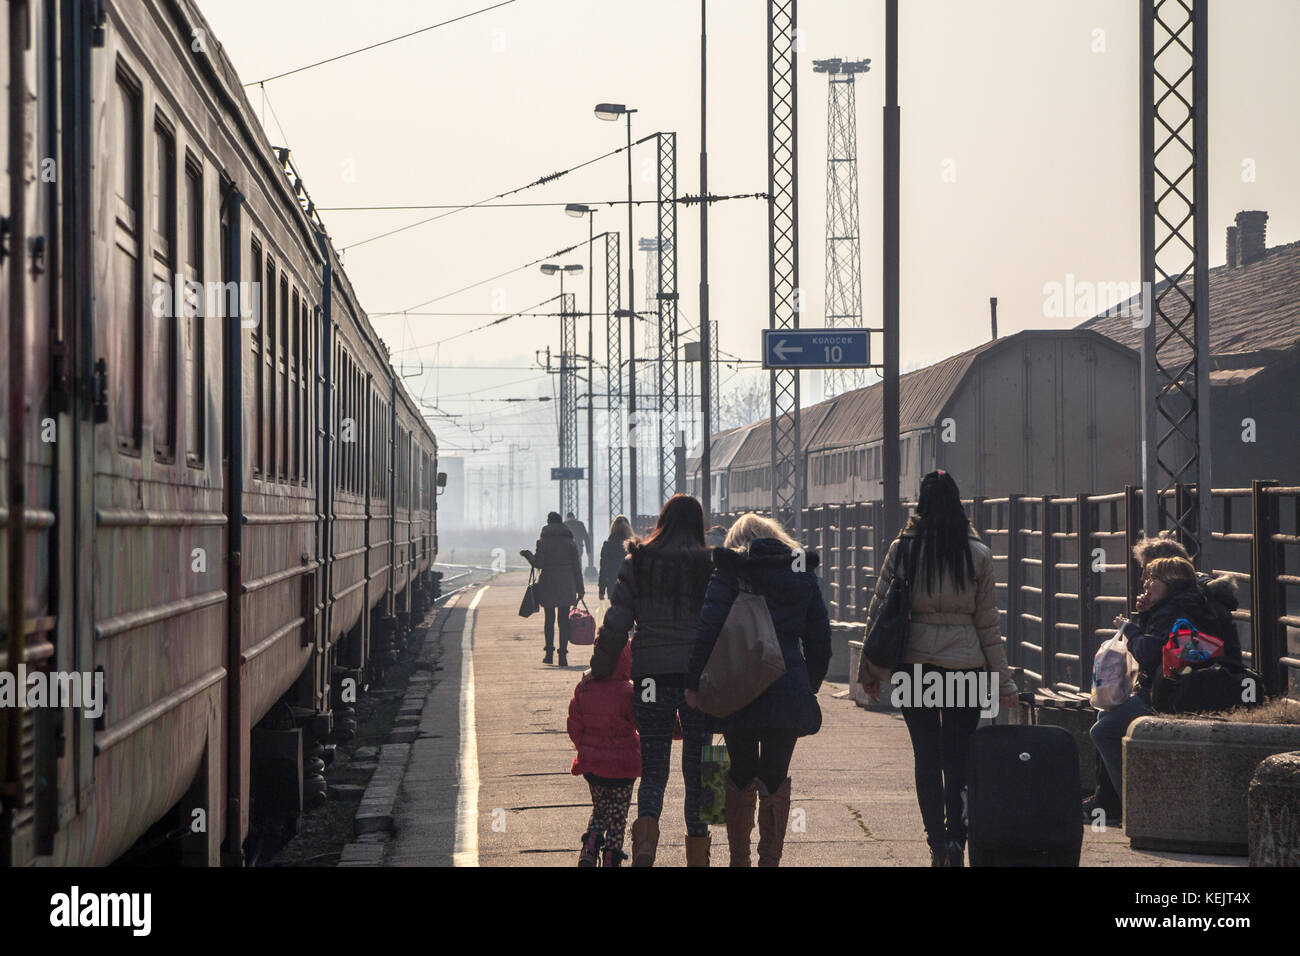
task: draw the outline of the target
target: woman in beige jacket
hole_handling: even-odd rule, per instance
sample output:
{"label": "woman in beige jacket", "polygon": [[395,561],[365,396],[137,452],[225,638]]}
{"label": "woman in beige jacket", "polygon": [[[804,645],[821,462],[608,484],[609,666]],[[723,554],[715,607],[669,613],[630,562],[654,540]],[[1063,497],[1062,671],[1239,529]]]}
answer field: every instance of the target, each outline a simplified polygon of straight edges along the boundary
{"label": "woman in beige jacket", "polygon": [[978,724],[982,709],[1016,705],[1017,691],[1009,670],[998,622],[991,551],[978,537],[965,514],[956,483],[945,471],[936,471],[923,478],[916,511],[888,551],[868,614],[868,632],[881,608],[895,574],[900,547],[905,548],[904,577],[911,584],[910,630],[901,663],[890,672],[882,672],[863,657],[857,678],[868,695],[878,700],[884,688],[902,713],[913,745],[916,790],[933,866],[962,866],[966,833],[963,811],[969,741]]}

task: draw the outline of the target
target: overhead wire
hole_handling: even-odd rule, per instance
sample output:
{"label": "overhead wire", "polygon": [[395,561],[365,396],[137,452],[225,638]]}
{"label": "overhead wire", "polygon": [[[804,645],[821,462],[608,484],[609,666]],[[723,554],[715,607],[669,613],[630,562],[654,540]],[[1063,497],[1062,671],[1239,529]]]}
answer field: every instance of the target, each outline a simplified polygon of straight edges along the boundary
{"label": "overhead wire", "polygon": [[485,13],[516,2],[516,0],[501,0],[501,2],[422,28],[361,47],[248,83],[244,83],[245,87],[259,85],[299,73],[396,42]]}
{"label": "overhead wire", "polygon": [[[464,210],[483,206],[497,200],[538,186],[547,184],[587,166],[626,151],[630,148],[625,145],[563,170],[541,176],[525,185],[499,193],[476,202],[450,209],[446,212],[395,228],[340,247],[340,253],[379,240],[455,214]],[[647,136],[633,142],[630,146],[634,147],[655,137],[658,133]]]}

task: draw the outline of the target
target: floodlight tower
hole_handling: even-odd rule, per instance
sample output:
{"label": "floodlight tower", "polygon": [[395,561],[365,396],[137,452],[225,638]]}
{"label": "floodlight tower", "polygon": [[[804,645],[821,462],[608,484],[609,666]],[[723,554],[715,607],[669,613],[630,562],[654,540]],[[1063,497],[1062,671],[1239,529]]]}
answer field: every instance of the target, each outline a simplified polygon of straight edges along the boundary
{"label": "floodlight tower", "polygon": [[[869,71],[870,59],[852,60],[834,58],[813,61],[813,71],[828,74],[828,115],[826,209],[825,323],[827,327],[862,327],[862,315],[855,93],[855,75]],[[827,397],[866,386],[866,368],[825,371],[824,392]]]}

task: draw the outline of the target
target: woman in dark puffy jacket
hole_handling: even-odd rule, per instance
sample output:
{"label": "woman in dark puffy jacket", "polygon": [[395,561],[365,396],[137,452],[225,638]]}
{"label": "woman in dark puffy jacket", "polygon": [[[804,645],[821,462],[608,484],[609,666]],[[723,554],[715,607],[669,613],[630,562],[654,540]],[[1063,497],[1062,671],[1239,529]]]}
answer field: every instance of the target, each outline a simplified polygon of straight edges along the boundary
{"label": "woman in dark puffy jacket", "polygon": [[726,537],[725,547],[713,550],[715,569],[708,586],[687,678],[687,702],[694,706],[700,678],[730,610],[741,588],[764,595],[785,660],[785,673],[755,700],[720,721],[732,765],[725,778],[726,794],[725,817],[732,866],[750,866],[750,841],[757,802],[759,830],[758,866],[776,867],[781,859],[790,806],[791,780],[787,775],[797,738],[818,732],[822,718],[816,695],[828,668],[831,652],[829,617],[816,576],[817,554],[803,552],[776,522],[749,513],[739,518]]}
{"label": "woman in dark puffy jacket", "polygon": [[705,591],[713,567],[704,542],[704,517],[700,503],[690,495],[676,494],[666,503],[651,534],[643,542],[629,541],[591,659],[590,678],[600,679],[610,676],[635,624],[635,635],[631,641],[631,675],[634,685],[634,706],[641,747],[642,776],[637,795],[638,815],[632,826],[632,865],[644,867],[654,864],[659,837],[659,819],[668,778],[675,725],[680,721],[683,742],[681,764],[685,786],[686,853],[688,866],[707,866],[710,841],[708,825],[700,820],[701,752],[710,739],[707,716],[685,702],[685,680]]}
{"label": "woman in dark puffy jacket", "polygon": [[612,593],[621,566],[627,551],[627,542],[635,536],[630,523],[626,516],[619,514],[611,523],[607,540],[602,545],[600,555],[598,583],[598,597],[603,600],[607,593]]}
{"label": "woman in dark puffy jacket", "polygon": [[571,531],[564,525],[559,513],[551,512],[537,542],[535,553],[524,549],[519,552],[532,566],[542,572],[535,586],[538,600],[544,612],[545,653],[542,663],[551,664],[554,650],[554,634],[557,616],[560,642],[558,666],[567,666],[567,646],[570,634],[569,610],[584,596],[585,588],[581,568],[580,555]]}

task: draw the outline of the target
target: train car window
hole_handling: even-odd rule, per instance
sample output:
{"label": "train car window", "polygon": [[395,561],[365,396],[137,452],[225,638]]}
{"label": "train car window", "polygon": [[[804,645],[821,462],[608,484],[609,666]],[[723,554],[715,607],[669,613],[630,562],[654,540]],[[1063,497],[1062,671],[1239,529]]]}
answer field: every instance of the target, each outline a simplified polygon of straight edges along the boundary
{"label": "train car window", "polygon": [[140,450],[142,431],[141,413],[143,402],[142,360],[144,311],[142,292],[140,222],[142,167],[141,86],[120,66],[116,78],[116,113],[112,152],[116,157],[115,246],[113,252],[113,313],[122,324],[110,338],[118,342],[114,355],[117,367],[110,372],[113,385],[118,448],[132,455]]}
{"label": "train car window", "polygon": [[348,360],[348,393],[347,414],[351,422],[351,439],[346,447],[347,473],[347,490],[355,494],[357,485],[355,471],[357,456],[357,444],[360,438],[357,409],[357,369],[349,355]]}
{"label": "train car window", "polygon": [[265,350],[266,397],[267,401],[266,417],[269,440],[266,453],[264,475],[268,481],[274,481],[277,469],[278,437],[279,432],[277,420],[276,364],[278,333],[277,308],[277,271],[269,256],[266,269]]}
{"label": "train car window", "polygon": [[153,218],[153,246],[155,256],[162,261],[171,261],[174,238],[175,208],[175,140],[171,130],[160,114],[155,123],[155,155],[154,174],[152,182]]}
{"label": "train car window", "polygon": [[288,390],[286,408],[286,433],[289,437],[288,453],[287,476],[291,482],[299,478],[299,460],[298,451],[301,427],[298,382],[301,343],[300,324],[301,305],[298,290],[294,287],[291,291],[291,309],[288,315],[289,334],[286,338],[287,342],[287,366],[286,373]]}
{"label": "train car window", "polygon": [[279,405],[276,410],[279,420],[280,447],[277,453],[279,480],[286,481],[289,473],[289,413],[288,364],[290,317],[290,300],[288,279],[282,269],[280,280],[280,326],[277,359]]}
{"label": "train car window", "polygon": [[152,234],[154,294],[151,310],[154,320],[152,343],[151,406],[156,419],[152,423],[154,457],[162,461],[174,461],[177,399],[176,364],[179,316],[176,307],[175,283],[176,271],[173,255],[175,248],[176,163],[174,135],[159,115],[154,127],[154,159],[152,180],[153,228]]}
{"label": "train car window", "polygon": [[264,273],[261,244],[254,237],[251,242],[252,277],[254,294],[254,306],[256,323],[251,331],[252,371],[254,381],[251,393],[253,402],[252,439],[253,443],[252,464],[253,475],[260,476],[264,474],[264,440],[265,436],[264,407],[265,403],[263,362],[264,314],[262,295]]}
{"label": "train car window", "polygon": [[[202,288],[203,236],[204,223],[202,170],[198,162],[188,155],[185,167],[186,240],[185,247],[185,275],[187,282],[196,284],[186,288],[186,362],[188,366],[189,398],[187,405],[186,442],[186,462],[192,466],[203,466],[206,441],[206,382],[204,328],[205,324],[203,295],[194,291]],[[254,280],[259,276],[257,248],[254,244]]]}
{"label": "train car window", "polygon": [[349,414],[348,406],[350,385],[350,371],[346,351],[340,351],[339,396],[339,429],[338,433],[339,467],[339,491],[346,491],[348,487],[349,446],[346,440],[350,431],[347,421]]}
{"label": "train car window", "polygon": [[310,348],[309,307],[304,295],[299,318],[300,329],[299,364],[299,430],[298,435],[299,477],[304,485],[308,484],[310,417],[310,407],[308,385],[310,364]]}
{"label": "train car window", "polygon": [[365,438],[364,429],[365,424],[363,398],[365,389],[365,377],[360,365],[355,365],[354,370],[354,418],[356,422],[356,440],[353,444],[353,487],[354,493],[360,495],[364,493],[362,468],[363,451]]}
{"label": "train car window", "polygon": [[332,487],[335,492],[340,488],[340,475],[338,457],[338,444],[341,415],[339,393],[340,348],[336,341],[332,352],[330,386],[328,399],[330,404],[331,441],[330,454],[332,470]]}

